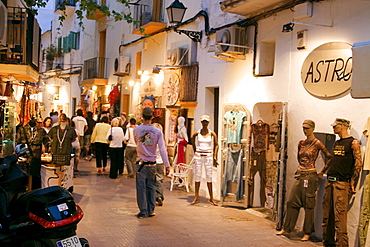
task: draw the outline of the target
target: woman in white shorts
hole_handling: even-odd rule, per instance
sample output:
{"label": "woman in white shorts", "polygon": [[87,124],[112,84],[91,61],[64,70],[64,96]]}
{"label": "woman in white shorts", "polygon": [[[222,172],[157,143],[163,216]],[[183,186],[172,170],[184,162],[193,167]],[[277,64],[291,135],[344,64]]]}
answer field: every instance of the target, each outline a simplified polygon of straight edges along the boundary
{"label": "woman in white shorts", "polygon": [[194,166],[193,168],[194,172],[195,188],[195,197],[191,205],[195,204],[199,202],[199,195],[200,183],[202,176],[202,166],[205,166],[207,186],[209,193],[210,197],[210,201],[213,205],[218,206],[213,197],[212,182],[212,171],[213,165],[217,166],[217,160],[218,142],[216,133],[207,128],[211,118],[207,115],[201,116],[202,129],[192,135],[192,144],[194,152],[194,158],[193,162]]}

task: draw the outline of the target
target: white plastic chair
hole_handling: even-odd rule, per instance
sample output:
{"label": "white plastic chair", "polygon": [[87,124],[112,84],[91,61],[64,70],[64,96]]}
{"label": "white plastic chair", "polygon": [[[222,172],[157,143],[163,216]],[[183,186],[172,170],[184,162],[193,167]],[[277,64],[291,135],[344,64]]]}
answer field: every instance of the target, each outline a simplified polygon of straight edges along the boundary
{"label": "white plastic chair", "polygon": [[189,192],[189,175],[191,167],[188,165],[184,163],[180,163],[173,166],[174,172],[173,170],[172,176],[170,190],[171,191],[173,190],[173,186],[176,185],[180,187],[185,186],[187,192]]}

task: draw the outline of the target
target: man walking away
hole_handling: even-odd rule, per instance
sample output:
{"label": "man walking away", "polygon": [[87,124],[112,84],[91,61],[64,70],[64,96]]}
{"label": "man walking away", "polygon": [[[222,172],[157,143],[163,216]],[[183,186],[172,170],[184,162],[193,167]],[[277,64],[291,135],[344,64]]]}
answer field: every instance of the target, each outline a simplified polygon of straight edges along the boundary
{"label": "man walking away", "polygon": [[155,216],[154,210],[156,203],[155,199],[156,185],[156,148],[158,147],[166,169],[166,175],[168,175],[170,170],[170,166],[164,141],[162,131],[151,125],[151,120],[153,117],[153,111],[150,107],[145,107],[142,112],[143,124],[134,129],[134,135],[137,146],[137,152],[138,156],[136,181],[137,199],[138,206],[140,211],[135,217],[142,218]]}

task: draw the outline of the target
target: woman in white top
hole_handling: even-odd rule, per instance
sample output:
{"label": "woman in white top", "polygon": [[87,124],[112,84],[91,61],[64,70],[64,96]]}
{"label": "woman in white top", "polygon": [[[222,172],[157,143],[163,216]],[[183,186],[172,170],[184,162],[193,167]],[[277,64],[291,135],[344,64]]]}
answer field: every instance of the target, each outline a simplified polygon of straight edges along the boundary
{"label": "woman in white top", "polygon": [[206,174],[207,186],[209,193],[210,197],[210,201],[213,205],[218,206],[213,197],[212,182],[212,171],[213,165],[217,166],[218,139],[216,133],[207,128],[211,118],[207,115],[201,116],[202,129],[192,135],[192,145],[194,152],[194,159],[193,157],[194,167],[195,193],[195,197],[191,205],[195,204],[199,202],[199,195],[200,183],[202,176],[202,166],[204,166]]}
{"label": "woman in white top", "polygon": [[[119,120],[118,118],[114,118],[111,123],[111,127],[106,136],[106,139],[110,142],[109,145],[109,151],[111,164],[110,165],[110,169],[109,178],[113,179],[117,178],[119,164],[122,164],[123,152],[123,145],[124,135],[123,130],[119,125]],[[111,136],[111,138],[108,137]]]}
{"label": "woman in white top", "polygon": [[126,131],[125,137],[124,138],[127,143],[126,145],[125,158],[125,162],[127,166],[128,174],[128,178],[133,178],[135,173],[134,174],[135,163],[136,165],[137,150],[137,146],[134,137],[134,133],[133,131],[136,126],[136,121],[134,118],[130,118],[130,123]]}

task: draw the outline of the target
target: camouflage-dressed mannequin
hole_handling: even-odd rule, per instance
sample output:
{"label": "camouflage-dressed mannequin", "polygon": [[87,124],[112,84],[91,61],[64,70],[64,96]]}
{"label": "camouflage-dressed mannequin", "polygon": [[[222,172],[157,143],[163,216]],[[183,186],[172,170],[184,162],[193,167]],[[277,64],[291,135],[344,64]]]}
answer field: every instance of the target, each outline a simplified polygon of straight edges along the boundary
{"label": "camouflage-dressed mannequin", "polygon": [[36,124],[35,118],[32,118],[27,125],[19,128],[17,135],[17,141],[16,139],[17,144],[23,143],[29,145],[30,151],[30,156],[28,160],[30,166],[29,173],[32,177],[32,189],[40,188],[41,186],[40,172],[41,166],[41,154],[46,150],[44,145],[48,142],[48,138],[45,130]]}

